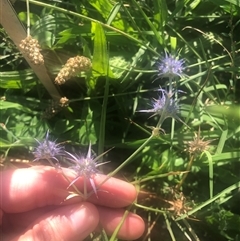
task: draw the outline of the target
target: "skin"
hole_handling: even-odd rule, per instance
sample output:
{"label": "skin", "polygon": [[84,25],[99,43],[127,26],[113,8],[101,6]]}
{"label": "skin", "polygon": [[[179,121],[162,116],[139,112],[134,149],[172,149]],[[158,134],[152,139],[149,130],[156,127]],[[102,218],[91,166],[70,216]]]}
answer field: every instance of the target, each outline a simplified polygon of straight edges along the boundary
{"label": "skin", "polygon": [[[99,187],[106,176],[98,174],[93,178],[95,184],[98,188],[97,197],[94,193],[86,200],[78,195],[73,195],[69,192],[74,191],[73,187],[68,188],[69,184],[75,177],[73,172],[68,169],[63,169],[64,177],[61,172],[52,167],[42,166],[34,166],[34,167],[11,170],[5,170],[0,173],[0,222],[1,228],[0,239],[6,241],[23,241],[46,241],[76,241],[82,240],[87,237],[90,233],[103,227],[107,234],[111,235],[121,220],[125,211],[124,207],[130,205],[135,199],[137,195],[136,190],[133,185],[115,178],[111,178]],[[118,234],[118,238],[126,240],[133,240],[142,236],[145,228],[143,220],[137,215],[130,212],[127,216]],[[83,190],[84,182],[84,178],[79,178],[74,184],[79,190]],[[88,189],[88,194],[92,189],[90,183],[87,183]]]}

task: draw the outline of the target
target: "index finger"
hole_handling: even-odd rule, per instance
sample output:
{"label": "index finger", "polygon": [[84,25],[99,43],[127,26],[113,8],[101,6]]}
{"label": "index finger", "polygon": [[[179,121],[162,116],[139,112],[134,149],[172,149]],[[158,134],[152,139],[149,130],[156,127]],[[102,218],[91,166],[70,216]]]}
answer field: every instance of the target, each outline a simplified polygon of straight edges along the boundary
{"label": "index finger", "polygon": [[[69,181],[73,181],[75,177],[73,172],[68,169],[63,169],[65,175],[69,180],[66,179],[61,172],[58,172],[55,168],[46,166],[34,166],[34,167],[12,170],[8,170],[0,172],[0,180],[1,184],[0,193],[0,206],[3,211],[11,213],[28,211],[33,209],[50,205],[61,205],[65,199],[69,196],[69,190],[66,189],[69,185]],[[137,194],[134,186],[128,183],[115,178],[111,178],[101,185],[100,189],[97,193],[98,197],[93,195],[88,199],[95,204],[116,208],[127,206],[135,200]],[[98,174],[92,178],[93,179],[97,188],[108,176]],[[84,180],[81,176],[74,184],[79,190],[83,190]],[[74,198],[71,203],[83,201],[83,198],[79,196],[78,198]],[[91,186],[87,181],[87,187]]]}

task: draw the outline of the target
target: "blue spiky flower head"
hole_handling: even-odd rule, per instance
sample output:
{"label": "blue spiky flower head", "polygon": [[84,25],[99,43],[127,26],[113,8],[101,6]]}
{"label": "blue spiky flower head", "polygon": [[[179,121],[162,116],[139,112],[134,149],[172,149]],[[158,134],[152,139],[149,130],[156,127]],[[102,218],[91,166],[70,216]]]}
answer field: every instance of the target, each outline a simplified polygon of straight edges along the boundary
{"label": "blue spiky flower head", "polygon": [[182,65],[184,64],[184,60],[182,59],[180,60],[175,57],[174,56],[167,53],[165,53],[165,57],[161,58],[159,62],[158,63],[158,72],[159,70],[158,76],[163,77],[173,78],[177,76],[182,77],[183,75],[183,70],[186,68]]}
{"label": "blue spiky flower head", "polygon": [[163,116],[163,119],[165,119],[169,117],[177,119],[179,119],[177,115],[179,111],[179,107],[178,102],[177,100],[173,99],[174,91],[173,93],[169,93],[165,90],[163,89],[159,89],[160,93],[159,98],[157,99],[153,98],[152,104],[152,108],[147,110],[141,110],[138,112],[144,112],[153,113],[153,115],[151,117],[158,115]]}
{"label": "blue spiky flower head", "polygon": [[59,162],[58,157],[64,155],[64,147],[60,144],[56,144],[56,142],[54,141],[49,140],[49,131],[47,131],[45,139],[41,142],[39,140],[35,139],[36,140],[38,144],[35,148],[33,152],[33,154],[35,158],[33,161],[35,161],[44,160],[44,159],[49,161],[51,165],[53,165],[52,160]]}
{"label": "blue spiky flower head", "polygon": [[67,159],[71,161],[73,164],[74,165],[69,168],[73,169],[76,173],[77,174],[75,179],[70,183],[69,187],[75,183],[80,177],[84,177],[84,181],[86,181],[87,178],[89,180],[94,192],[96,195],[97,197],[97,190],[94,181],[93,177],[98,173],[99,173],[98,166],[105,164],[106,162],[99,163],[97,162],[101,156],[105,154],[106,153],[104,153],[96,158],[92,157],[91,151],[92,153],[91,146],[91,142],[89,145],[88,151],[86,156],[82,156],[74,155],[68,152],[66,152],[68,156]]}

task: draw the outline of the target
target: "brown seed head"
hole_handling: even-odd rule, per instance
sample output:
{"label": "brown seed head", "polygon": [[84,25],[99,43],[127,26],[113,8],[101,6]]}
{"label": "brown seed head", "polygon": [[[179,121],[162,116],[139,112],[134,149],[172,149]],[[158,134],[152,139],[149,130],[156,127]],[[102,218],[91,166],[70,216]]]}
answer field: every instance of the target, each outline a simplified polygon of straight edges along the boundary
{"label": "brown seed head", "polygon": [[32,38],[32,36],[29,36],[22,40],[19,46],[23,53],[27,54],[28,57],[31,61],[32,62],[37,65],[42,64],[44,64],[44,60],[43,56],[40,51],[41,51],[40,46],[37,39]]}
{"label": "brown seed head", "polygon": [[89,58],[82,56],[77,56],[75,57],[69,58],[67,62],[60,71],[55,79],[55,83],[59,85],[64,84],[66,81],[72,77],[76,76],[79,72],[83,71],[87,71],[91,69],[92,65],[91,61]]}
{"label": "brown seed head", "polygon": [[59,106],[62,107],[67,107],[69,103],[69,101],[66,97],[62,97],[59,101]]}
{"label": "brown seed head", "polygon": [[187,151],[192,154],[199,154],[209,149],[209,145],[213,140],[204,141],[204,137],[202,138],[201,139],[200,132],[200,128],[198,132],[199,133],[194,133],[195,136],[192,141],[187,142],[187,146],[186,151]]}

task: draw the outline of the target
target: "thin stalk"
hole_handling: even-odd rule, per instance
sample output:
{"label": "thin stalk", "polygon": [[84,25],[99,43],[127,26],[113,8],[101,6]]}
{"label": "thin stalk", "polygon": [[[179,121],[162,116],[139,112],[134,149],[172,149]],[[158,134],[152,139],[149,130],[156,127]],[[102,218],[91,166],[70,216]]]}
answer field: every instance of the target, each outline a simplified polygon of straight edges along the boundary
{"label": "thin stalk", "polygon": [[[61,167],[55,165],[50,158],[47,158],[47,160],[54,168],[58,168],[59,171],[61,171],[61,173],[66,180],[70,183],[71,183],[71,182],[68,177],[63,173],[65,172],[63,172]],[[72,185],[77,194],[81,196],[82,198],[83,196],[85,200],[86,199],[85,196],[86,198],[85,193],[85,184],[86,186],[85,182],[85,178],[84,180],[84,195],[80,192],[74,183]]]}
{"label": "thin stalk", "polygon": [[192,166],[193,162],[195,156],[193,154],[190,158],[190,160],[187,167],[186,171],[182,179],[178,185],[177,184],[176,189],[180,189],[180,188],[184,182]]}
{"label": "thin stalk", "polygon": [[[109,79],[107,75],[106,79],[104,95],[102,107],[100,123],[99,140],[98,150],[98,154],[101,153],[103,153],[104,149],[105,136],[106,120],[107,105],[108,101],[109,87]],[[102,158],[100,158],[100,162],[102,162]]]}
{"label": "thin stalk", "polygon": [[58,168],[57,167],[52,161],[50,158],[46,158],[46,159],[54,168]]}
{"label": "thin stalk", "polygon": [[[185,228],[181,226],[179,222],[175,222],[177,226],[189,241],[193,241],[186,231],[186,229]],[[174,220],[172,217],[173,221],[174,221]]]}
{"label": "thin stalk", "polygon": [[176,241],[172,228],[171,229],[171,224],[168,218],[166,213],[164,213],[164,216],[167,228],[172,240],[172,241]]}
{"label": "thin stalk", "polygon": [[115,229],[110,239],[108,240],[111,241],[115,241],[119,232],[119,231],[121,228],[126,219],[129,214],[129,213],[131,206],[124,212],[124,213],[121,219],[121,220],[118,225]]}
{"label": "thin stalk", "polygon": [[30,35],[30,13],[29,0],[26,0],[27,15],[27,37],[31,36]]}
{"label": "thin stalk", "polygon": [[[112,94],[108,95],[108,98],[113,97],[124,96],[134,94],[145,93],[153,91],[157,91],[159,89],[154,88],[152,89],[142,90],[138,91],[126,92],[128,93],[124,92],[125,93]],[[79,98],[69,100],[69,103],[71,103],[79,101],[84,101],[96,99],[101,99],[105,97],[103,96],[97,96],[93,97],[89,97]]]}
{"label": "thin stalk", "polygon": [[109,174],[108,174],[106,179],[101,183],[100,183],[99,187],[112,177],[116,174],[124,167],[131,162],[132,159],[147,145],[152,139],[155,136],[153,132],[151,135],[139,148],[131,155],[120,165],[112,172]]}
{"label": "thin stalk", "polygon": [[84,176],[84,199],[86,200],[88,197],[87,191],[87,187],[86,176]]}
{"label": "thin stalk", "polygon": [[169,94],[172,95],[173,91],[173,82],[174,78],[173,77],[169,77]]}
{"label": "thin stalk", "polygon": [[173,175],[179,175],[187,172],[183,171],[185,172],[181,171],[177,171],[175,172],[171,172],[163,174],[156,175],[152,176],[149,176],[145,178],[131,182],[134,185],[138,184],[151,180],[159,178],[161,178]]}
{"label": "thin stalk", "polygon": [[188,220],[184,219],[182,220],[185,225],[188,229],[190,233],[191,233],[195,240],[196,241],[200,241],[200,240],[197,235],[193,229],[187,221]]}
{"label": "thin stalk", "polygon": [[168,95],[167,94],[166,102],[164,106],[164,108],[160,118],[158,122],[156,127],[160,129],[161,129],[162,124],[164,120],[165,120],[167,116],[166,114],[167,110],[170,105],[170,103],[171,97],[170,99]]}
{"label": "thin stalk", "polygon": [[4,123],[0,123],[0,127],[5,131],[8,133],[6,134],[8,134],[17,141],[16,142],[20,141],[19,140],[18,137],[15,136],[12,132],[8,130],[6,126],[8,121],[8,118],[5,122],[5,125]]}
{"label": "thin stalk", "polygon": [[130,163],[133,158],[149,143],[154,136],[153,133],[137,150],[131,155],[119,166],[112,172],[108,175],[109,177],[109,178],[113,176],[119,172],[123,167]]}
{"label": "thin stalk", "polygon": [[[230,195],[233,190],[238,190],[240,185],[240,181],[239,181],[234,184],[228,187],[213,197],[214,198],[209,199],[203,203],[202,203],[199,205],[198,205],[191,210],[186,213],[175,219],[175,221],[178,221],[186,218],[207,206],[208,205],[212,203],[216,200],[221,198],[221,200],[227,196]],[[216,204],[219,204],[219,200],[218,203]]]}
{"label": "thin stalk", "polygon": [[134,203],[134,206],[145,210],[154,212],[164,214],[167,212],[165,211],[161,210],[147,206],[142,205],[140,204]]}

